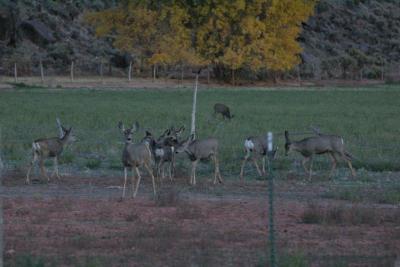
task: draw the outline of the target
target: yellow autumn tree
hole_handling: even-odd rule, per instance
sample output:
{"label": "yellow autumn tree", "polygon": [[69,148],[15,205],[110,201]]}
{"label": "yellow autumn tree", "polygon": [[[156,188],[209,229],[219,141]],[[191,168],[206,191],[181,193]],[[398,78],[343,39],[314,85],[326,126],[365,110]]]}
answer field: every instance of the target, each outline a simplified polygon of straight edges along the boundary
{"label": "yellow autumn tree", "polygon": [[301,23],[307,20],[313,12],[316,0],[214,0],[192,1],[177,0],[163,1],[148,1],[133,0],[124,2],[117,8],[88,14],[87,19],[95,28],[98,35],[113,38],[115,47],[140,57],[149,64],[154,65],[159,64],[177,66],[192,65],[199,66],[207,64],[213,64],[215,74],[220,77],[225,76],[225,70],[230,70],[233,83],[235,79],[235,71],[242,68],[255,72],[262,70],[277,72],[290,70],[299,63],[299,55],[301,48],[296,40],[301,31]]}

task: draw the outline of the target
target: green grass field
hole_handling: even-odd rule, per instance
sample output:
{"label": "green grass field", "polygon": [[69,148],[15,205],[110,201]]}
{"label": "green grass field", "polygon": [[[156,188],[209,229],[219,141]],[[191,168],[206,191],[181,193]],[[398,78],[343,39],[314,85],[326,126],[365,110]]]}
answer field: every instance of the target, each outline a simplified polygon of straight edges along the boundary
{"label": "green grass field", "polygon": [[[252,135],[260,135],[270,131],[281,134],[286,129],[292,132],[300,132],[309,131],[309,125],[318,125],[323,132],[342,135],[349,151],[356,156],[355,167],[374,171],[389,170],[396,171],[400,170],[400,87],[396,86],[381,86],[361,89],[347,88],[317,89],[273,89],[269,90],[253,89],[213,89],[201,90],[198,95],[197,126],[199,137],[216,136],[220,141],[220,158],[222,170],[226,176],[238,176],[245,138]],[[123,141],[116,124],[121,120],[128,124],[138,121],[142,129],[136,138],[141,139],[146,128],[158,136],[166,127],[185,125],[186,129],[185,136],[189,133],[192,95],[191,90],[186,89],[119,91],[75,90],[60,89],[50,90],[40,88],[20,87],[16,90],[0,92],[0,107],[1,146],[4,159],[19,168],[25,169],[29,159],[31,143],[36,138],[53,136],[57,134],[55,119],[58,115],[64,124],[74,128],[78,141],[63,154],[61,162],[80,168],[91,168],[117,169],[121,168],[120,157]],[[293,153],[290,157],[285,157],[283,152],[284,144],[283,135],[278,135],[276,140],[280,149],[276,166],[282,170],[289,170],[292,166],[293,159],[302,157]],[[230,106],[235,118],[230,122],[212,116],[213,104],[219,101]],[[316,166],[320,169],[328,168],[329,161],[327,157],[320,156]],[[292,136],[293,141],[303,136]],[[206,171],[212,168],[204,167]]]}

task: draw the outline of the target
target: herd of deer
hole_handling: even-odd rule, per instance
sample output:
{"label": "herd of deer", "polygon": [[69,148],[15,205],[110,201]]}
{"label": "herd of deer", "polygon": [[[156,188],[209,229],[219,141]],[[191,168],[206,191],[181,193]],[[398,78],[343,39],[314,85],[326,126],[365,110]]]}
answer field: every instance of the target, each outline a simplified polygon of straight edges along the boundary
{"label": "herd of deer", "polygon": [[[137,194],[141,178],[139,167],[144,167],[151,176],[154,196],[156,193],[156,183],[152,168],[155,164],[156,177],[163,179],[165,175],[165,165],[168,165],[168,176],[172,181],[175,171],[175,154],[185,152],[192,163],[189,184],[196,185],[196,168],[199,161],[211,158],[214,162],[214,183],[223,183],[219,168],[218,155],[218,142],[217,138],[195,139],[192,134],[184,140],[179,139],[184,130],[183,126],[178,129],[172,127],[164,131],[162,135],[156,138],[148,131],[143,139],[139,142],[133,143],[133,134],[140,128],[137,122],[127,129],[123,123],[119,121],[118,126],[124,137],[125,143],[122,153],[122,162],[124,169],[124,182],[122,195],[124,198],[129,168],[132,170],[132,186],[133,198]],[[339,136],[317,133],[313,136],[297,141],[290,140],[288,131],[285,131],[285,146],[286,156],[291,151],[297,151],[304,157],[302,163],[305,172],[309,174],[309,178],[311,181],[313,156],[320,154],[328,154],[332,161],[332,167],[329,176],[333,174],[337,165],[337,155],[347,162],[353,176],[356,175],[351,163],[352,156],[345,150],[343,138]],[[38,139],[32,143],[32,157],[26,177],[26,182],[30,184],[30,172],[35,162],[39,161],[42,176],[49,179],[44,166],[44,160],[50,158],[54,159],[54,170],[52,175],[60,179],[58,168],[58,158],[67,144],[75,140],[72,128],[66,129],[57,118],[59,133],[58,137]],[[240,178],[243,184],[244,165],[251,158],[260,176],[266,174],[265,166],[267,157],[274,159],[278,148],[268,152],[266,136],[254,136],[246,139],[244,145],[246,153],[241,165]],[[229,119],[233,118],[228,107],[223,104],[217,103],[214,107],[214,115],[219,114]],[[261,159],[262,163],[261,171],[257,162]],[[310,161],[308,171],[306,165]],[[135,171],[138,176],[135,180]]]}

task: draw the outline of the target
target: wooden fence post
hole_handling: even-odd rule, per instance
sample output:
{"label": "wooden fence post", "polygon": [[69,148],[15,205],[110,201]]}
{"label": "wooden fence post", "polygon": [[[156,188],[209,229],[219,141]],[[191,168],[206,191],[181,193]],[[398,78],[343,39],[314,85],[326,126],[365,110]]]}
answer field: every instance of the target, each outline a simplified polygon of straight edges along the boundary
{"label": "wooden fence post", "polygon": [[131,60],[129,64],[128,75],[128,81],[131,81],[132,67],[132,62]]}
{"label": "wooden fence post", "polygon": [[75,81],[74,80],[74,61],[73,60],[71,61],[70,74],[71,82]]}
{"label": "wooden fence post", "polygon": [[18,81],[17,65],[17,64],[15,61],[14,66],[14,80],[16,84]]}
{"label": "wooden fence post", "polygon": [[41,57],[39,63],[41,78],[41,82],[44,83],[44,73],[42,60]]}

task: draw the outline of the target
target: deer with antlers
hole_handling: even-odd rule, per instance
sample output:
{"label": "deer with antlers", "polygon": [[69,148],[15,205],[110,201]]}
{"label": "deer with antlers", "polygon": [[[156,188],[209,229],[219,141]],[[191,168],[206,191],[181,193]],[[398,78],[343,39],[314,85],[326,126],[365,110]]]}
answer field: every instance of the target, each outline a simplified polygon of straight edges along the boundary
{"label": "deer with antlers", "polygon": [[[329,155],[332,161],[332,168],[329,175],[330,178],[336,168],[337,164],[337,160],[336,155],[339,155],[343,160],[347,162],[348,166],[351,171],[353,177],[357,176],[352,166],[351,162],[352,158],[351,154],[345,150],[344,141],[342,137],[335,135],[331,135],[323,134],[318,131],[317,135],[311,137],[305,138],[299,141],[290,141],[289,132],[285,130],[285,136],[286,144],[285,142],[286,157],[290,151],[296,151],[300,153],[303,157],[302,164],[305,171],[309,173],[309,180],[311,180],[312,172],[312,163],[314,155],[327,154]],[[310,162],[309,170],[306,169],[306,164],[309,160]]]}
{"label": "deer with antlers", "polygon": [[[133,134],[138,131],[139,126],[137,122],[129,128],[125,128],[124,124],[119,121],[118,126],[122,133],[125,139],[125,145],[122,154],[122,161],[124,168],[124,179],[123,192],[122,197],[125,197],[125,190],[127,181],[128,169],[131,168],[132,172],[132,182],[133,198],[135,198],[137,194],[141,178],[139,167],[144,166],[148,172],[152,179],[153,191],[155,197],[156,193],[155,179],[152,171],[150,166],[151,166],[153,162],[152,153],[150,148],[149,143],[144,140],[138,143],[133,143]],[[138,177],[135,183],[135,170]]]}
{"label": "deer with antlers", "polygon": [[59,131],[59,136],[50,138],[43,138],[35,140],[32,144],[32,159],[29,166],[26,177],[26,181],[29,185],[30,181],[30,173],[36,161],[39,161],[42,176],[46,177],[49,182],[50,179],[46,172],[44,165],[44,161],[49,158],[52,158],[54,161],[54,170],[51,176],[57,175],[56,176],[59,180],[60,178],[58,167],[58,160],[66,145],[71,142],[75,141],[75,138],[72,134],[72,127],[68,129],[61,125],[60,121],[57,117],[57,123]]}

